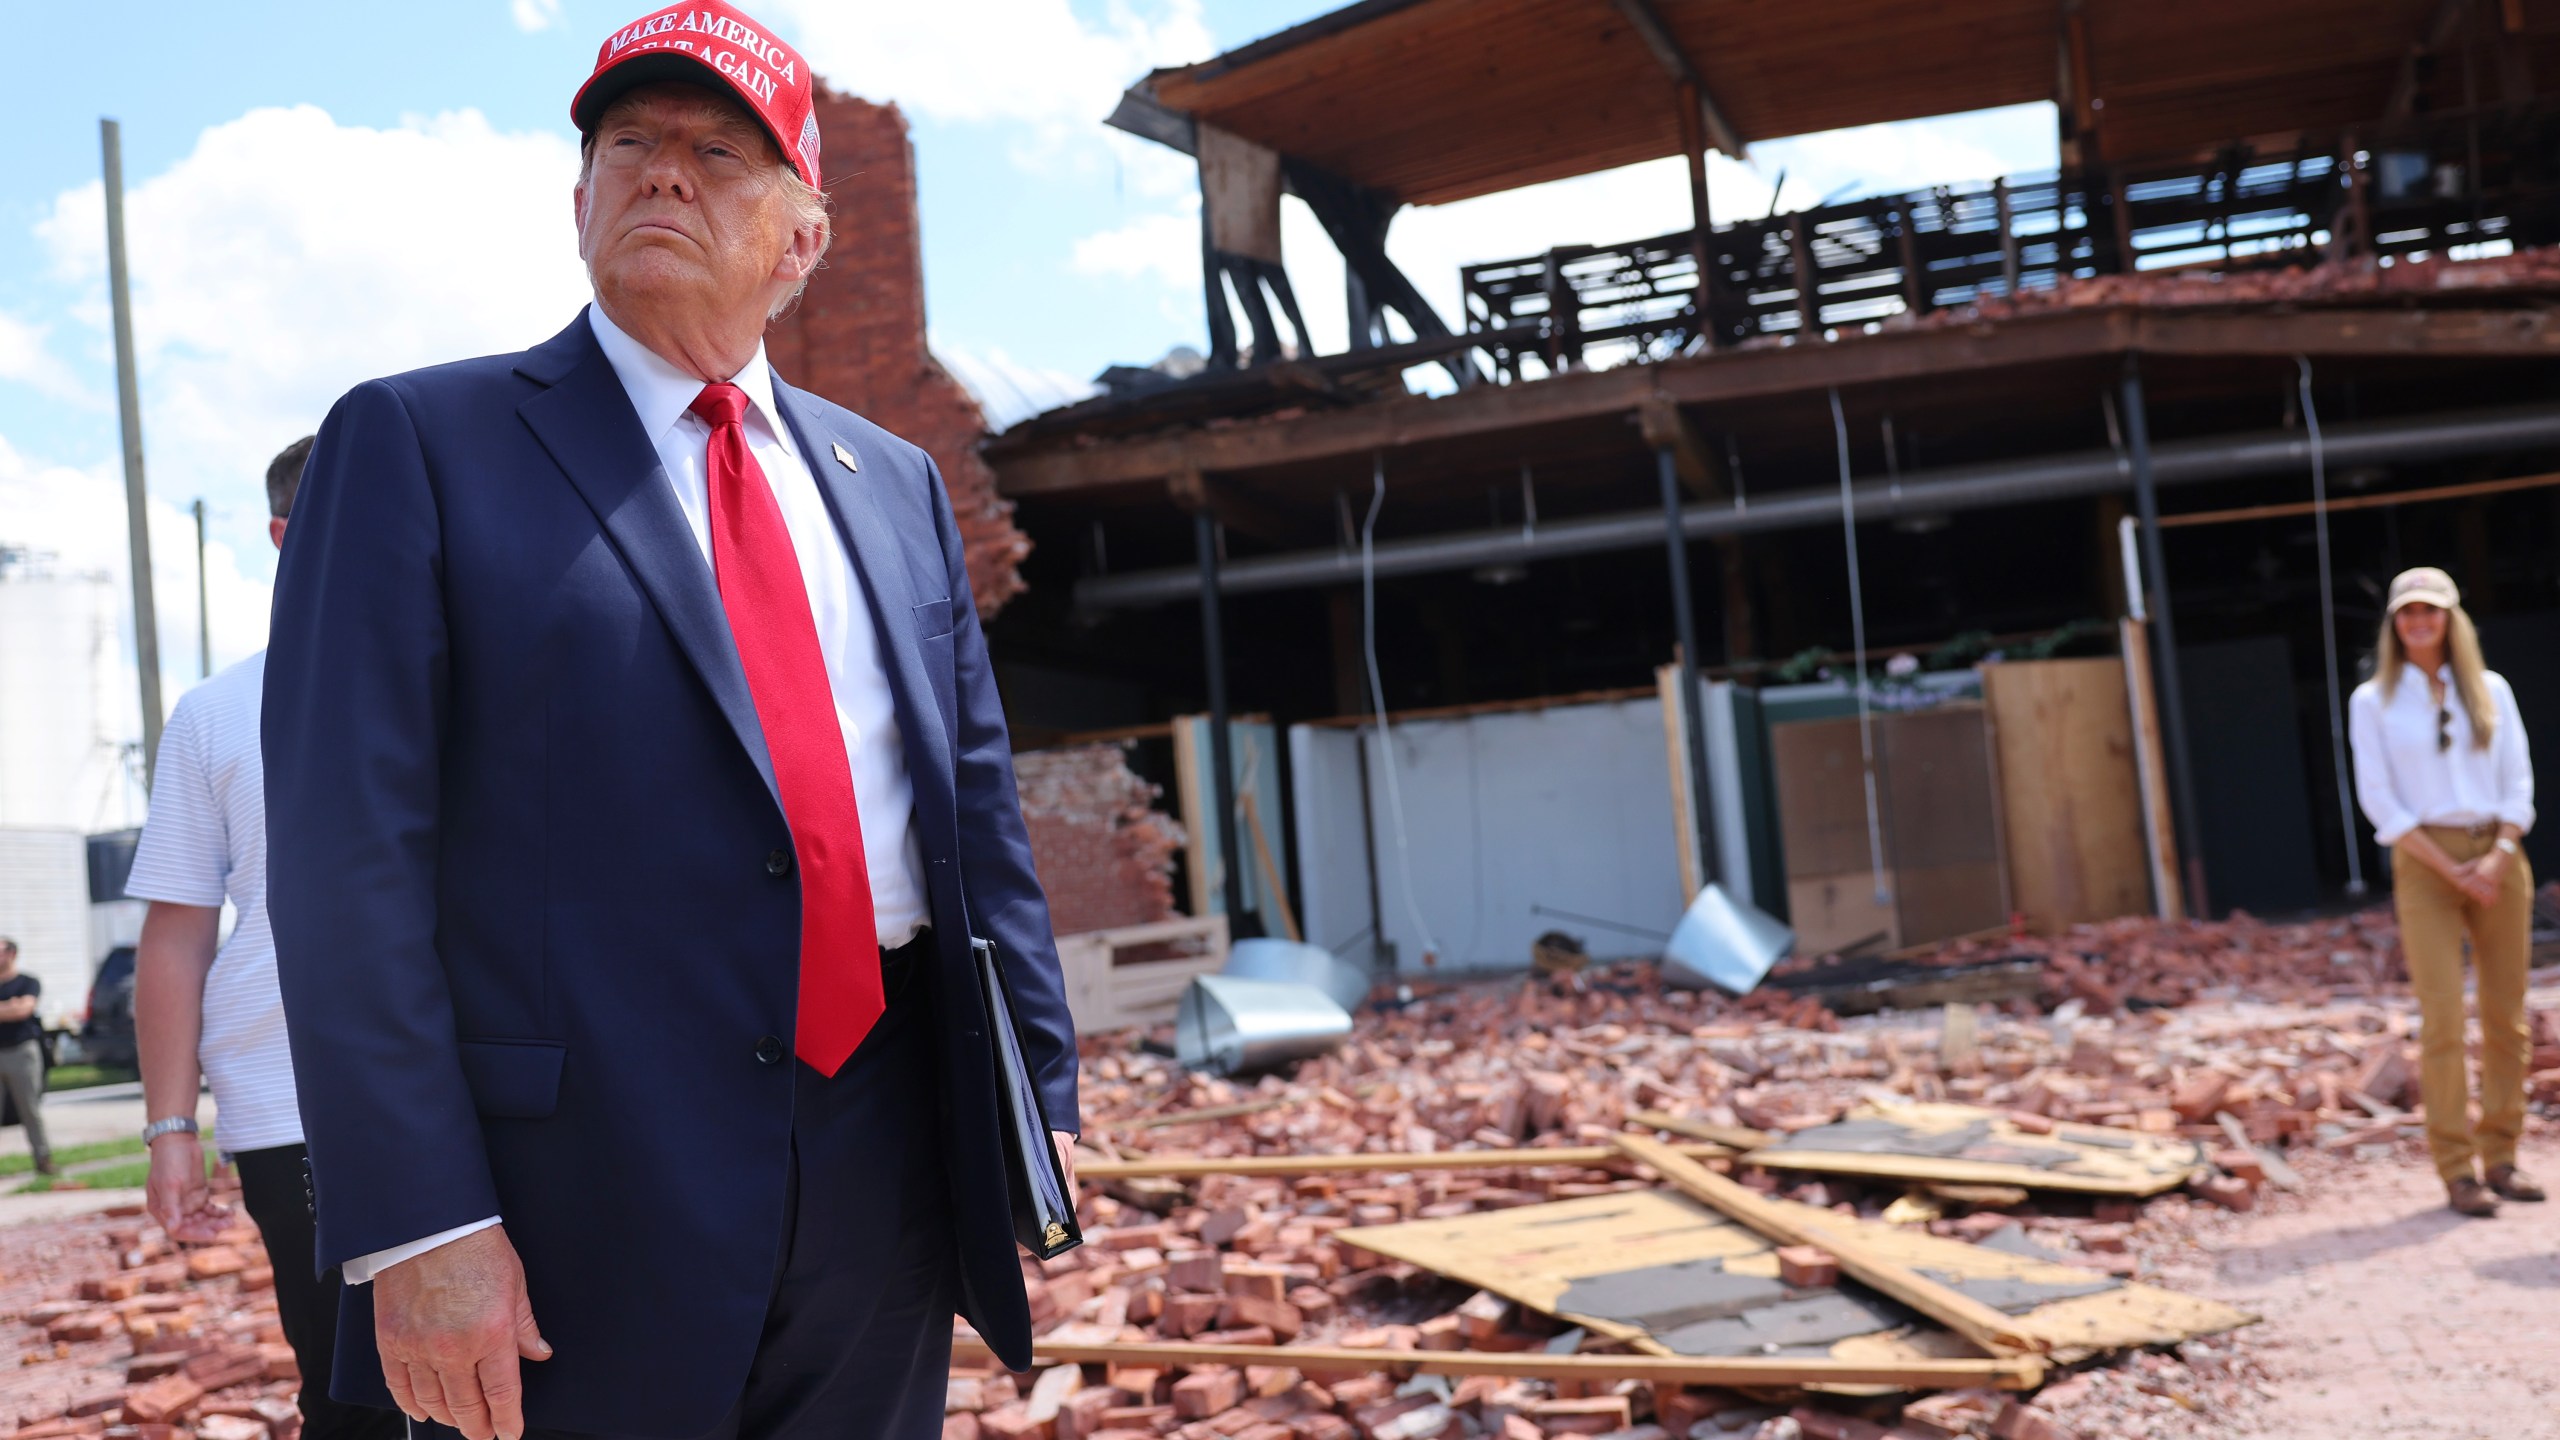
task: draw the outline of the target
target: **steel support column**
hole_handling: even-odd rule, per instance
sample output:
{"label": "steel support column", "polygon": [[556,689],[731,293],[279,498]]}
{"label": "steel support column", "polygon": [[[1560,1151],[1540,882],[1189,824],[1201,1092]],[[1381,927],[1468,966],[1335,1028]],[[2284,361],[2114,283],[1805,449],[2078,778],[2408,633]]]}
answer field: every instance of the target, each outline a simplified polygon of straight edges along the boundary
{"label": "steel support column", "polygon": [[1220,598],[1217,523],[1206,508],[1195,513],[1195,539],[1200,577],[1200,595],[1213,773],[1212,793],[1216,812],[1211,824],[1218,840],[1223,887],[1223,899],[1232,937],[1242,938],[1245,913],[1242,864],[1235,823],[1236,804]]}
{"label": "steel support column", "polygon": [[1709,795],[1697,642],[1676,453],[1667,444],[1656,449],[1679,658],[1685,752],[1691,777],[1689,825],[1694,836],[1701,883],[1714,883],[1720,876]]}
{"label": "steel support column", "polygon": [[2175,811],[2174,823],[2186,870],[2187,910],[2191,916],[2210,916],[2209,902],[2173,620],[2170,588],[2165,568],[2144,391],[2138,357],[2128,355],[2120,382],[2120,406],[2135,488],[2144,566],[2149,573],[2146,591],[2152,624],[2153,659]]}

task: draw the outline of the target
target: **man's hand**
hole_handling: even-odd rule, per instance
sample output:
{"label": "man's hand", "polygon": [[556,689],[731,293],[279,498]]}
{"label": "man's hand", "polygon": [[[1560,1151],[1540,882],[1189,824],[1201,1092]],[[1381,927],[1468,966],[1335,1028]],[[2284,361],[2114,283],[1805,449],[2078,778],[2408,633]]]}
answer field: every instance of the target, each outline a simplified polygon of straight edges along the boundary
{"label": "man's hand", "polygon": [[151,1144],[146,1193],[146,1208],[176,1242],[211,1243],[230,1225],[231,1207],[212,1198],[200,1141],[195,1134],[176,1132],[157,1137]]}
{"label": "man's hand", "polygon": [[1075,1150],[1075,1136],[1066,1132],[1052,1131],[1053,1141],[1065,1175],[1068,1202],[1071,1206],[1077,1204],[1077,1192]]}
{"label": "man's hand", "polygon": [[522,1266],[502,1226],[481,1230],[383,1270],[372,1283],[379,1354],[388,1386],[399,1409],[413,1420],[433,1420],[460,1431],[469,1440],[518,1440],[524,1431],[519,1359],[546,1360],[553,1351],[540,1335],[529,1303]]}

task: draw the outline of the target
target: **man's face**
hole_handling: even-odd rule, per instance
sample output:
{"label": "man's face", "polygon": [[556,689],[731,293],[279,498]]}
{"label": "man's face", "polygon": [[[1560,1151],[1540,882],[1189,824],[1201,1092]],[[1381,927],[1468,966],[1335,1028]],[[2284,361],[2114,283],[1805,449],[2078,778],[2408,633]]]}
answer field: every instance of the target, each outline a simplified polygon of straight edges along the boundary
{"label": "man's face", "polygon": [[815,261],[818,236],[798,229],[796,212],[781,182],[778,152],[768,134],[739,106],[702,87],[664,82],[637,88],[614,103],[597,127],[589,172],[576,193],[581,252],[599,297],[617,314],[635,319],[686,312],[728,317],[751,308],[758,322]]}

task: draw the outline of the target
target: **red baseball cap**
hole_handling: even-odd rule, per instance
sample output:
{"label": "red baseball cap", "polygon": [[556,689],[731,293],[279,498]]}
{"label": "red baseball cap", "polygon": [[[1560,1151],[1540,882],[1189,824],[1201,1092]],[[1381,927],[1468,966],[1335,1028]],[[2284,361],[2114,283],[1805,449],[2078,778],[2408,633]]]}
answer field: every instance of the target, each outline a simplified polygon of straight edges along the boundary
{"label": "red baseball cap", "polygon": [[571,116],[582,134],[591,133],[612,101],[637,85],[668,80],[709,85],[735,96],[768,130],[806,183],[819,188],[820,135],[813,109],[813,78],[799,54],[761,25],[719,0],[660,9],[618,30],[601,45],[594,71],[573,99]]}

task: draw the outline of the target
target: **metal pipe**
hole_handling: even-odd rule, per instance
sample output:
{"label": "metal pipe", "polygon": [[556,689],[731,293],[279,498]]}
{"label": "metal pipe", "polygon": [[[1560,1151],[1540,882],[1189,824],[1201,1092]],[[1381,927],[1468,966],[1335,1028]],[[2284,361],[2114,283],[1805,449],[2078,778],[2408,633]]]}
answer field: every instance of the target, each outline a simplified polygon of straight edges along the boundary
{"label": "metal pipe", "polygon": [[1217,529],[1213,516],[1204,508],[1195,514],[1195,538],[1210,722],[1215,814],[1212,831],[1218,838],[1224,908],[1228,917],[1231,937],[1240,934],[1244,920],[1243,870],[1235,822],[1236,804],[1220,600],[1221,584]]}
{"label": "metal pipe", "polygon": [[1715,883],[1721,877],[1707,791],[1708,779],[1695,619],[1693,612],[1676,454],[1667,444],[1655,450],[1662,505],[1662,525],[1667,551],[1678,647],[1685,753],[1690,774],[1688,822],[1694,838],[1701,886]]}
{"label": "metal pipe", "polygon": [[119,127],[115,119],[100,119],[114,350],[117,368],[122,450],[125,476],[136,649],[143,731],[143,771],[146,794],[151,787],[164,717],[150,547],[148,507],[126,257]]}
{"label": "metal pipe", "polygon": [[[1990,464],[1908,472],[1898,481],[1862,481],[1854,490],[1858,517],[1871,521],[2127,491],[2135,486],[2115,451],[2104,449]],[[1474,569],[1481,566],[1640,549],[1662,541],[1663,515],[1648,510],[1568,520],[1542,519],[1533,536],[1511,526],[1378,544],[1373,551],[1377,575],[1390,577]],[[2324,432],[2324,456],[2332,468],[2560,444],[2560,408],[2523,406],[2328,427]],[[2311,462],[2303,432],[2280,430],[2166,443],[2150,451],[2155,484],[2165,486],[2257,475],[2298,473]],[[1682,531],[1691,539],[1834,525],[1843,515],[1839,492],[1827,486],[1753,497],[1749,504],[1693,504],[1681,510]],[[1358,583],[1359,556],[1330,548],[1253,558],[1225,567],[1220,584],[1229,595]],[[1085,578],[1074,589],[1078,605],[1092,610],[1187,602],[1199,594],[1199,575],[1187,566]]]}
{"label": "metal pipe", "polygon": [[2120,382],[2120,401],[2135,490],[2147,579],[2146,593],[2153,629],[2153,668],[2160,698],[2172,790],[2174,821],[2186,870],[2187,914],[2201,918],[2210,914],[2172,612],[2171,594],[2160,537],[2155,460],[2151,447],[2138,356],[2128,355]]}
{"label": "metal pipe", "polygon": [[206,565],[207,533],[207,508],[204,500],[198,497],[192,506],[195,529],[198,578],[200,679],[210,677],[209,587]]}

